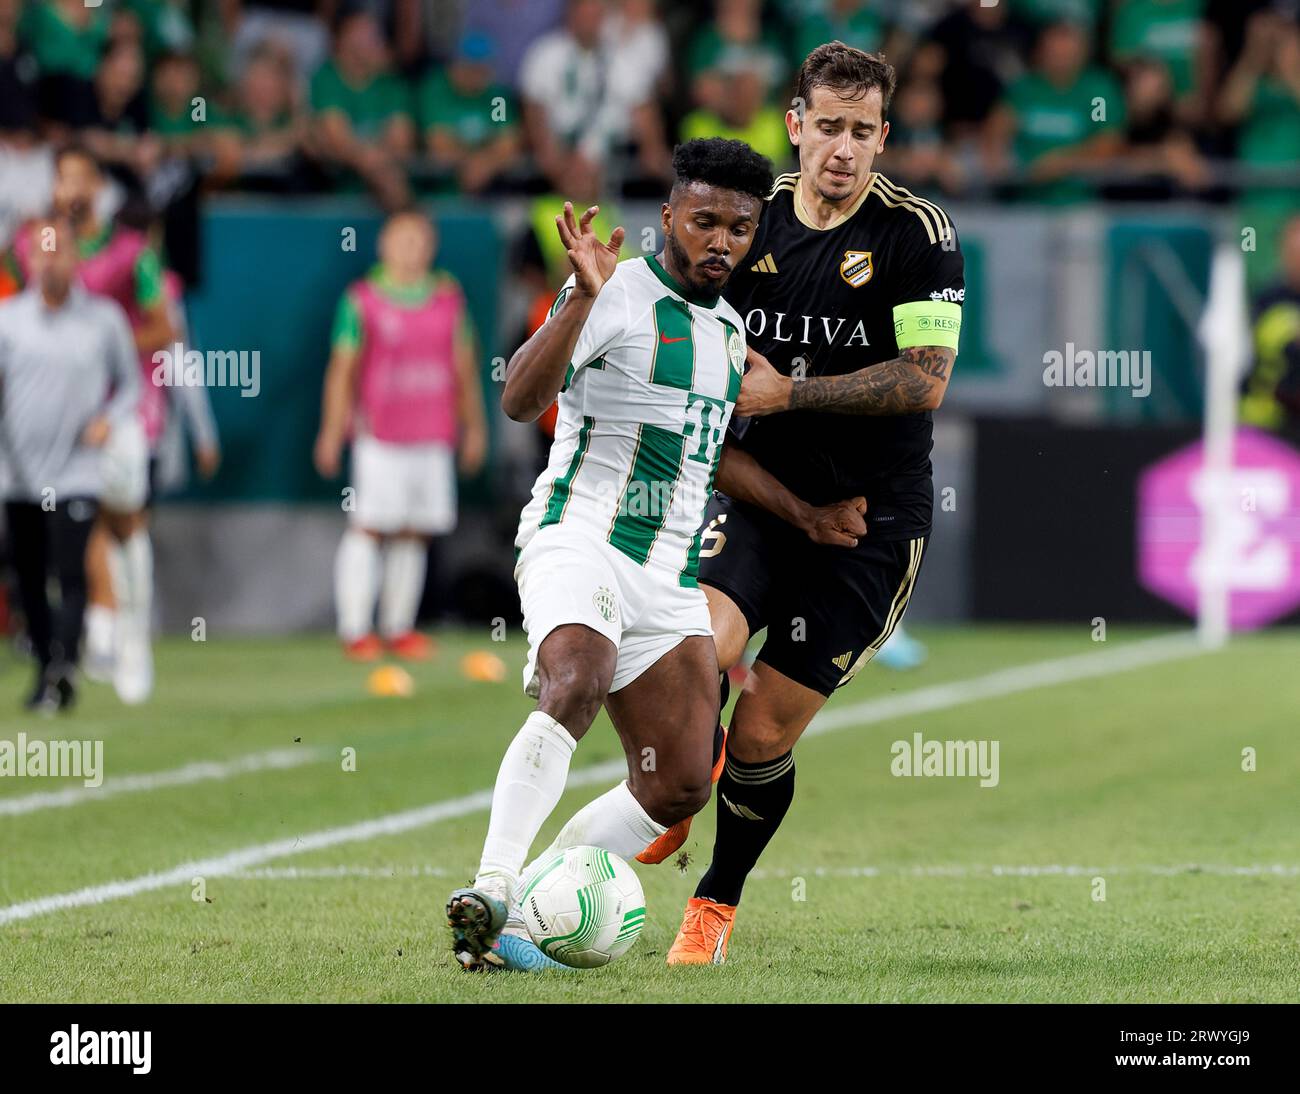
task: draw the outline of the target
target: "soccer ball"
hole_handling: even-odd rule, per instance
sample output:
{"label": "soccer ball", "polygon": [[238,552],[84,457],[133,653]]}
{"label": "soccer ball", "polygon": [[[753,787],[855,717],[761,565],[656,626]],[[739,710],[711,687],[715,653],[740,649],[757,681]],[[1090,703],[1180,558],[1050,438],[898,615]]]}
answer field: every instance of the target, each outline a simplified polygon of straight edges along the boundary
{"label": "soccer ball", "polygon": [[644,893],[637,875],[619,855],[594,846],[574,846],[538,864],[523,881],[522,910],[531,937],[545,955],[574,968],[594,968],[611,962],[630,949],[640,933],[645,919]]}

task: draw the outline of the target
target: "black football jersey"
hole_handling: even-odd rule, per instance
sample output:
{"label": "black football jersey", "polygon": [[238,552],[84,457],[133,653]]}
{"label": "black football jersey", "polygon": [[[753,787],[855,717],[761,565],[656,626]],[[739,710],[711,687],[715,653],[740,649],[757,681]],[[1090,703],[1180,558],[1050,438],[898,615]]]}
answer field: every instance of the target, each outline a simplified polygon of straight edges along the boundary
{"label": "black football jersey", "polygon": [[[797,193],[798,174],[780,176],[765,205],[751,249],[730,280],[724,295],[745,320],[749,343],[784,374],[808,377],[847,374],[900,356],[896,330],[904,330],[903,314],[911,317],[907,344],[919,344],[914,323],[959,325],[959,319],[916,318],[916,305],[897,316],[895,309],[913,302],[945,302],[934,310],[951,316],[964,299],[963,258],[953,225],[943,210],[874,173],[857,204],[827,229],[816,228],[805,218]],[[932,414],[877,416],[795,411],[733,422],[732,439],[796,494],[810,503],[822,504],[862,494],[868,501],[868,534],[878,539],[911,537],[929,531],[933,497],[931,478]],[[939,337],[934,344],[953,344]]]}

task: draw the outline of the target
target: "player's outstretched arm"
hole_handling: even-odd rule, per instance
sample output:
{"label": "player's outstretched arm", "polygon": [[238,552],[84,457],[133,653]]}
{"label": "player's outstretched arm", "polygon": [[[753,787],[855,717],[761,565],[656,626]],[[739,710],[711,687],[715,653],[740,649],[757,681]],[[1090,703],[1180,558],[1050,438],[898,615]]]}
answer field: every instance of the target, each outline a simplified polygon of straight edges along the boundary
{"label": "player's outstretched arm", "polygon": [[861,496],[824,506],[813,506],[799,498],[768,472],[747,452],[727,443],[723,448],[715,479],[716,489],[732,498],[763,508],[803,531],[816,543],[854,548],[867,531],[864,518],[868,503]]}
{"label": "player's outstretched arm", "polygon": [[575,221],[572,204],[566,201],[563,214],[556,217],[557,228],[574,272],[574,283],[560,307],[516,352],[509,363],[502,398],[502,410],[513,420],[523,422],[536,420],[554,401],[560,391],[578,339],[598,295],[615,270],[624,233],[622,227],[614,228],[608,243],[602,243],[589,226],[599,207],[588,208],[579,221]]}
{"label": "player's outstretched arm", "polygon": [[947,346],[913,346],[901,351],[899,357],[845,375],[794,380],[777,372],[770,363],[751,347],[748,352],[748,367],[734,413],[747,416],[760,416],[790,410],[814,410],[841,414],[893,415],[935,410],[940,406],[949,381],[957,351]]}

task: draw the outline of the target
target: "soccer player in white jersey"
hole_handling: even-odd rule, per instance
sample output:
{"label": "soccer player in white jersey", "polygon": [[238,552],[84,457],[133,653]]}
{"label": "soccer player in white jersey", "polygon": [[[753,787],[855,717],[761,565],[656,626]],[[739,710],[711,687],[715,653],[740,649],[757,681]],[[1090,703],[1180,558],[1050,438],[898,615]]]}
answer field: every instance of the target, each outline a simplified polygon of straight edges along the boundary
{"label": "soccer player in white jersey", "polygon": [[660,254],[619,262],[622,227],[604,244],[590,228],[595,206],[577,218],[569,202],[555,221],[573,269],[546,322],[512,357],[501,403],[514,421],[534,421],[558,396],[559,416],[549,460],[521,517],[516,571],[529,647],[523,683],[538,703],[507,749],[497,777],[481,863],[472,886],[453,891],[447,907],[455,955],[465,968],[508,965],[501,943],[523,941],[522,923],[500,939],[529,848],[564,791],[571,755],[604,704],[628,757],[628,778],[575,814],[545,853],[590,843],[630,859],[709,800],[719,693],[718,672],[706,599],[697,582],[701,519],[711,490],[730,413],[740,390],[746,354],[744,322],[720,295],[732,271],[745,259],[772,179],[770,163],[742,142],[713,138],[685,143],[674,154],[675,185],[661,215],[666,245]]}

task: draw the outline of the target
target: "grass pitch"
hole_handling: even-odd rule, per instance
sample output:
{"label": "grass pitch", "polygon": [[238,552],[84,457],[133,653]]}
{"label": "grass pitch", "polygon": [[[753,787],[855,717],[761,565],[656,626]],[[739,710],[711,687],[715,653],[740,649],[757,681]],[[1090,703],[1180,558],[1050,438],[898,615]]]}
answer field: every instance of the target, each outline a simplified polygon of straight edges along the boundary
{"label": "grass pitch", "polygon": [[[1227,650],[968,702],[958,688],[927,712],[840,726],[800,744],[795,806],[748,885],[725,967],[669,970],[662,964],[685,902],[710,856],[714,807],[697,816],[685,866],[637,867],[647,892],[648,925],[633,951],[609,968],[565,975],[465,975],[453,965],[441,910],[448,891],[472,875],[486,823],[486,798],[502,751],[531,706],[517,687],[522,643],[492,644],[476,633],[444,633],[438,661],[414,669],[415,697],[376,700],[365,693],[366,668],[344,663],[331,639],[164,641],[158,652],[158,693],[147,708],[123,709],[107,689],[88,685],[74,716],[45,722],[16,713],[29,673],[15,662],[0,678],[0,734],[103,740],[105,786],[60,797],[68,780],[0,777],[0,1001],[1295,1001],[1300,998],[1300,738],[1300,634],[1282,631],[1239,639]],[[1096,655],[1151,636],[1144,630],[1094,645],[1085,627],[921,629],[932,655],[923,669],[900,675],[872,665],[831,701],[828,712],[1056,657]],[[901,778],[890,775],[892,741],[924,738],[999,741],[1000,784],[982,789],[974,778]],[[510,666],[502,684],[466,680],[458,662],[471,649],[491,649]],[[576,752],[574,773],[622,755],[603,718]],[[540,839],[614,779],[603,778],[569,790]],[[1254,749],[1256,771],[1243,771],[1243,749]]]}

